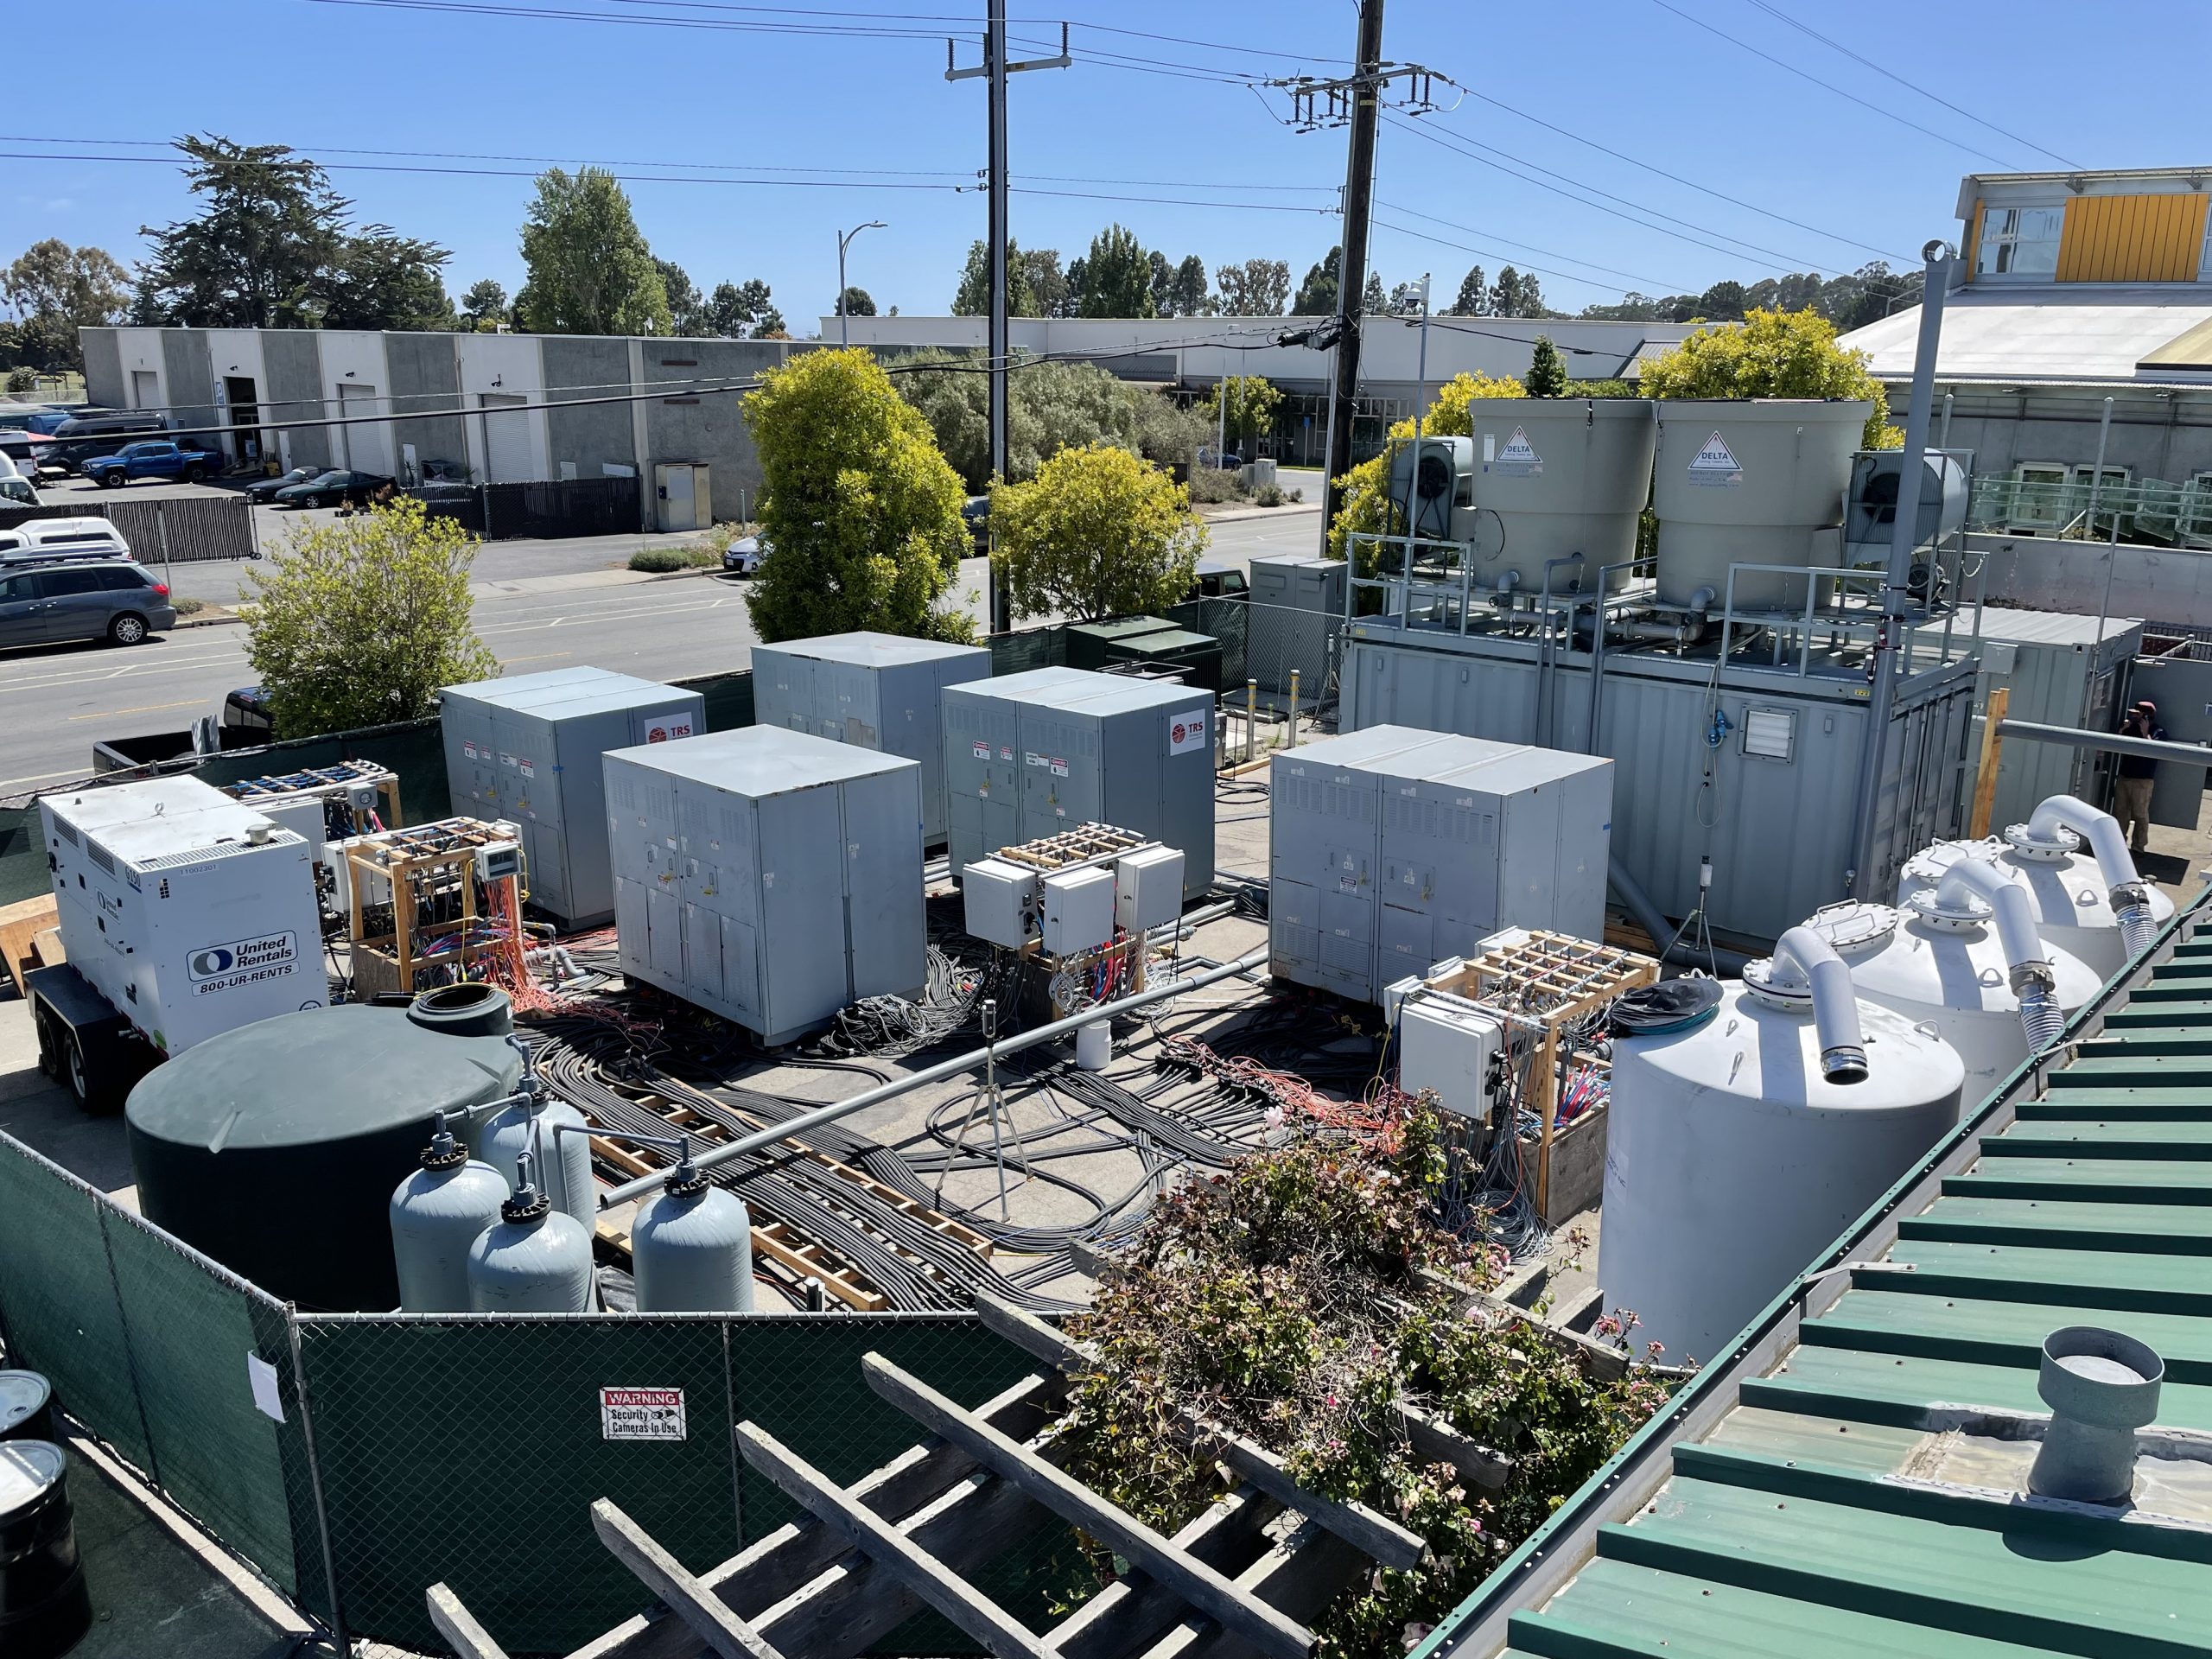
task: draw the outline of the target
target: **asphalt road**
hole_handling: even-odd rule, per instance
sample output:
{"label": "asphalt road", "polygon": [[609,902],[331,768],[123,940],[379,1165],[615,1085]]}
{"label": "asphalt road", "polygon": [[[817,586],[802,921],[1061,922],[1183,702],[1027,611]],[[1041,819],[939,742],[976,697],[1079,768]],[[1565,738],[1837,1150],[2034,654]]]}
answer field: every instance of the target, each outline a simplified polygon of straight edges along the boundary
{"label": "asphalt road", "polygon": [[[718,575],[591,586],[594,574],[618,569],[638,543],[635,536],[561,543],[491,544],[479,558],[475,617],[478,632],[511,672],[589,664],[655,679],[674,679],[744,668],[756,639],[744,606],[744,584]],[[202,714],[216,714],[226,692],[254,679],[244,655],[245,630],[235,624],[184,629],[128,649],[103,645],[52,647],[0,654],[0,702],[10,715],[0,729],[0,793],[11,793],[88,774],[94,741],[182,729]],[[1255,552],[1303,552],[1317,548],[1319,518],[1311,511],[1214,524],[1208,556],[1243,564]],[[178,591],[223,603],[238,593],[240,565],[176,566]],[[986,583],[983,561],[964,561],[959,588],[972,614],[979,611]]]}

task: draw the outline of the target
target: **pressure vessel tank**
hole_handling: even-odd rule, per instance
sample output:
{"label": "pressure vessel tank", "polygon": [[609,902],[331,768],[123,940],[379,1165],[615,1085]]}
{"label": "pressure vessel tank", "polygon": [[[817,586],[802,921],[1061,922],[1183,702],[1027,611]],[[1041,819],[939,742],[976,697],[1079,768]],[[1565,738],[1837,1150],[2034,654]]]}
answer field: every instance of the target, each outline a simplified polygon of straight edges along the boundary
{"label": "pressure vessel tank", "polygon": [[499,1219],[478,1236],[468,1253],[467,1272],[469,1309],[478,1313],[582,1313],[594,1310],[595,1299],[590,1233],[572,1217],[553,1207],[545,1193],[532,1184],[531,1154],[520,1154],[518,1187],[501,1206]]}
{"label": "pressure vessel tank", "polygon": [[[588,1234],[595,1224],[598,1197],[591,1169],[588,1136],[574,1131],[586,1129],[588,1122],[580,1109],[547,1093],[534,1077],[524,1081],[522,1098],[512,1102],[491,1118],[480,1133],[477,1156],[499,1173],[512,1191],[517,1183],[516,1169],[520,1154],[528,1151],[541,1174],[542,1188],[556,1208],[582,1225]],[[557,1133],[564,1127],[572,1133]]]}
{"label": "pressure vessel tank", "polygon": [[400,1183],[391,1198],[390,1222],[402,1310],[410,1313],[455,1313],[469,1311],[467,1264],[470,1248],[483,1232],[499,1220],[501,1207],[510,1195],[507,1184],[489,1164],[471,1159],[449,1131],[442,1115],[431,1143],[422,1154],[421,1167]]}
{"label": "pressure vessel tank", "polygon": [[732,1193],[713,1185],[691,1163],[688,1149],[660,1192],[651,1198],[639,1212],[631,1234],[638,1312],[751,1312],[754,1306],[750,1219],[746,1205]]}

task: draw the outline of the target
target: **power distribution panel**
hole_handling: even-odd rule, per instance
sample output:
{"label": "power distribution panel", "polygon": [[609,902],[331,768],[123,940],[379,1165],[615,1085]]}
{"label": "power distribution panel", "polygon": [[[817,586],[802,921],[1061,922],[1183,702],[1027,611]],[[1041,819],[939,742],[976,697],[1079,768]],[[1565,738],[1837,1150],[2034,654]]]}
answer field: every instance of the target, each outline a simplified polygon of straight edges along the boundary
{"label": "power distribution panel", "polygon": [[1003,948],[1019,950],[1035,937],[1039,879],[1035,872],[997,859],[983,859],[967,867],[963,883],[965,930],[970,937]]}
{"label": "power distribution panel", "polygon": [[1154,845],[1123,855],[1116,861],[1116,923],[1122,931],[1134,934],[1178,921],[1182,912],[1185,860],[1179,849]]}
{"label": "power distribution panel", "polygon": [[1045,950],[1054,955],[1074,954],[1110,943],[1115,934],[1116,882],[1113,870],[1093,866],[1045,876],[1043,882],[1044,901],[1041,935]]}
{"label": "power distribution panel", "polygon": [[1433,1091],[1443,1111],[1465,1118],[1484,1121],[1490,1115],[1492,1064],[1502,1046],[1503,1032],[1498,1021],[1482,1010],[1453,998],[1416,995],[1403,1003],[1396,1020],[1400,1057],[1400,1088],[1409,1093]]}

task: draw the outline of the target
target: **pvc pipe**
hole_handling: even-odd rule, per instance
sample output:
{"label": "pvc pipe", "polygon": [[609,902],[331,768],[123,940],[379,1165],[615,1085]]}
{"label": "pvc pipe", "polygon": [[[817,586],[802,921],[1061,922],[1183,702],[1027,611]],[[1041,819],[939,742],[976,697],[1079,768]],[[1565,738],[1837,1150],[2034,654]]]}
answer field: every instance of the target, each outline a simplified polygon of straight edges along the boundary
{"label": "pvc pipe", "polygon": [[[1671,944],[1666,943],[1677,930],[1669,929],[1663,915],[1638,883],[1616,861],[1608,866],[1608,883],[1623,904],[1653,941],[1662,957],[1697,966],[1698,956],[1687,941],[1675,938]],[[1716,949],[1712,954],[1713,965],[1739,974],[1751,957],[1723,949]]]}
{"label": "pvc pipe", "polygon": [[1795,966],[1809,982],[1824,1078],[1834,1084],[1851,1084],[1864,1081],[1867,1074],[1865,1042],[1855,993],[1847,966],[1826,940],[1808,926],[1799,925],[1786,931],[1777,943],[1774,960]]}
{"label": "pvc pipe", "polygon": [[1947,907],[1968,908],[1963,902],[1970,895],[1986,901],[1993,913],[1998,933],[2010,966],[2018,972],[2032,966],[2050,974],[2049,952],[2040,936],[2028,893],[1987,859],[1961,859],[1946,868],[1936,890],[1938,904]]}
{"label": "pvc pipe", "polygon": [[2069,796],[2050,796],[2037,806],[2024,830],[2030,842],[2056,842],[2060,829],[2071,831],[2085,839],[2094,854],[2129,958],[2145,951],[2157,935],[2157,923],[2151,912],[2149,888],[2136,872],[2120,824],[2112,815]]}
{"label": "pvc pipe", "polygon": [[[1074,1033],[1082,1027],[1264,965],[1270,952],[1264,947],[1230,962],[1082,1012],[933,1065],[700,1154],[694,1160],[695,1168],[703,1171],[805,1133],[929,1084],[973,1071],[995,1056],[1003,1056]],[[657,1173],[607,1190],[599,1196],[601,1210],[656,1191],[666,1179],[665,1173]]]}

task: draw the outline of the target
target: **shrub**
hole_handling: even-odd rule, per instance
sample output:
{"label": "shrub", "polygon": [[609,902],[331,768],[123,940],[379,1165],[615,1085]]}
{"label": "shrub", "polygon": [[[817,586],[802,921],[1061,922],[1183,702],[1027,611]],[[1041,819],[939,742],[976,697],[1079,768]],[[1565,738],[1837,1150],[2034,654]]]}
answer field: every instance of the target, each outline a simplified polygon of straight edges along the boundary
{"label": "shrub", "polygon": [[1741,325],[1700,329],[1662,356],[1643,365],[1640,385],[1644,395],[1657,398],[1823,398],[1872,401],[1873,407],[1866,423],[1861,446],[1869,448],[1898,448],[1903,443],[1903,433],[1890,424],[1886,388],[1868,372],[1865,353],[1839,346],[1836,326],[1809,308],[1796,312],[1754,308]]}
{"label": "shrub", "polygon": [[720,553],[705,546],[643,548],[630,556],[626,567],[634,571],[659,574],[719,565]]}
{"label": "shrub", "polygon": [[8,371],[4,390],[11,393],[36,391],[38,385],[38,375],[35,370],[28,366],[19,366]]}
{"label": "shrub", "polygon": [[1062,450],[1042,464],[1033,481],[995,486],[991,499],[995,570],[1005,583],[1015,613],[1026,616],[1058,611],[1082,620],[1146,613],[1179,601],[1191,587],[1206,531],[1190,510],[1188,493],[1158,467],[1122,448],[1100,444]]}
{"label": "shrub", "polygon": [[1243,499],[1247,492],[1236,472],[1209,467],[1198,467],[1192,469],[1188,488],[1189,499],[1195,504],[1218,504]]}
{"label": "shrub", "polygon": [[1274,484],[1260,486],[1255,492],[1253,498],[1256,505],[1262,507],[1277,507],[1284,505],[1287,499],[1281,489]]}
{"label": "shrub", "polygon": [[[1343,558],[1352,532],[1390,534],[1403,527],[1394,520],[1388,496],[1388,448],[1383,453],[1354,467],[1338,480],[1343,493],[1337,514],[1328,531],[1328,556]],[[1440,387],[1422,421],[1423,435],[1471,435],[1473,425],[1469,404],[1481,399],[1520,397],[1528,394],[1518,379],[1461,373]],[[1372,576],[1377,555],[1372,543],[1363,544],[1359,576]],[[1392,439],[1411,439],[1414,423],[1409,419],[1394,423],[1388,435]]]}
{"label": "shrub", "polygon": [[173,595],[170,602],[179,619],[194,615],[208,608],[206,601],[194,597]]}

